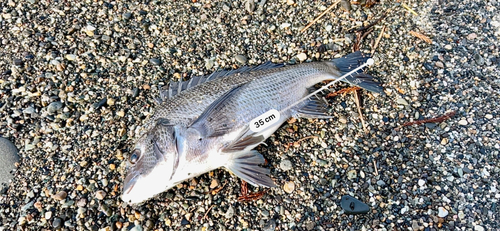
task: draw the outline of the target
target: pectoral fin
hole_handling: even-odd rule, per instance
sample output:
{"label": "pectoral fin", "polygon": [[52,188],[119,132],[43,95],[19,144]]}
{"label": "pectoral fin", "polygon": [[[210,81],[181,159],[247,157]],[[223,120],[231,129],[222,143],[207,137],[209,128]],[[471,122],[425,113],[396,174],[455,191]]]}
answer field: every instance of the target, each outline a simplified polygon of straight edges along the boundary
{"label": "pectoral fin", "polygon": [[328,106],[327,102],[325,100],[321,99],[315,95],[312,95],[308,100],[306,105],[298,110],[298,117],[307,118],[332,118],[332,116],[330,116],[329,117],[327,108]]}
{"label": "pectoral fin", "polygon": [[232,153],[228,153],[228,155],[233,155],[233,158],[229,160],[225,167],[242,179],[247,182],[255,186],[274,187],[276,186],[274,182],[268,175],[270,174],[270,170],[258,165],[266,163],[264,157],[258,152],[254,150],[249,151],[245,151]]}
{"label": "pectoral fin", "polygon": [[242,87],[241,86],[237,86],[226,93],[210,105],[205,110],[189,127],[198,130],[202,137],[214,137],[222,135],[226,133],[231,128],[230,124],[231,119],[219,112],[221,107],[225,105],[223,104],[234,95]]}

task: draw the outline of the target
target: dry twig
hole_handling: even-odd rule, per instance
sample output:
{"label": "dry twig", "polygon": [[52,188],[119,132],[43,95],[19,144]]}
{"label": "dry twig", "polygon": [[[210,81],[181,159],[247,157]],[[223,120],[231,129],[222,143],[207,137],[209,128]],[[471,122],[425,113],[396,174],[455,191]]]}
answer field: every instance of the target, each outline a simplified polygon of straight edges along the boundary
{"label": "dry twig", "polygon": [[417,13],[412,9],[404,3],[403,3],[400,5],[411,13],[415,15],[416,16],[418,16],[418,13]]}
{"label": "dry twig", "polygon": [[263,195],[268,191],[266,190],[254,193],[248,193],[247,181],[242,180],[241,189],[241,196],[238,197],[238,201],[241,202],[255,201],[258,200],[263,197]]}
{"label": "dry twig", "polygon": [[300,32],[301,33],[302,33],[310,27],[315,23],[322,17],[336,6],[340,1],[341,0],[337,0],[337,1],[333,3],[333,4],[317,17],[311,22],[303,28]]}
{"label": "dry twig", "polygon": [[354,86],[352,87],[351,87],[339,90],[339,91],[332,92],[326,95],[326,98],[332,98],[340,94],[342,94],[344,96],[347,94],[358,90],[362,88],[355,86]]}
{"label": "dry twig", "polygon": [[368,133],[367,125],[366,124],[361,110],[361,106],[360,97],[358,96],[359,92],[360,91],[355,91],[353,95],[354,95],[355,102],[357,106],[359,117],[362,123],[363,128],[366,134],[367,133]]}
{"label": "dry twig", "polygon": [[421,33],[414,31],[410,31],[409,33],[414,36],[430,44],[432,44],[432,40],[427,36]]}
{"label": "dry twig", "polygon": [[449,119],[453,117],[456,113],[456,111],[452,111],[450,112],[445,114],[441,116],[429,119],[418,120],[416,121],[411,122],[407,122],[402,125],[403,126],[419,125],[425,123],[439,123]]}
{"label": "dry twig", "polygon": [[379,35],[379,36],[376,41],[372,49],[371,54],[372,55],[373,55],[376,49],[377,48],[380,41],[385,31],[386,26],[384,25]]}

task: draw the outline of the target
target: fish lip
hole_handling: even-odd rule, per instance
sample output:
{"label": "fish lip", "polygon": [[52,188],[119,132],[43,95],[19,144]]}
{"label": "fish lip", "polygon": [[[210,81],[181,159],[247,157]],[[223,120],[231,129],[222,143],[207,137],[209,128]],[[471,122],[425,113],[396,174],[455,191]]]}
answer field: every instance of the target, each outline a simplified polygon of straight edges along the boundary
{"label": "fish lip", "polygon": [[141,175],[136,173],[134,174],[131,173],[127,175],[124,181],[123,194],[129,194],[134,187],[137,181],[138,177]]}

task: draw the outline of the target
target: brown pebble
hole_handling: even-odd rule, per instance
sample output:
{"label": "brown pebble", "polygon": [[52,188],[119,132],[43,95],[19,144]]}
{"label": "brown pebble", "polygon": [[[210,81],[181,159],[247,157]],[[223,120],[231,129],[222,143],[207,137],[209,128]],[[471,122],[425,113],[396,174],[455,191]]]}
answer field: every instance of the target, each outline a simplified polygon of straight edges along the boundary
{"label": "brown pebble", "polygon": [[35,208],[39,210],[41,210],[43,206],[41,202],[36,202],[34,205]]}
{"label": "brown pebble", "polygon": [[65,191],[61,191],[57,193],[58,194],[53,195],[53,198],[56,200],[63,200],[67,197],[67,193]]}
{"label": "brown pebble", "polygon": [[294,182],[290,181],[288,182],[286,182],[283,187],[283,190],[288,193],[292,193],[294,191],[295,187],[295,186]]}
{"label": "brown pebble", "polygon": [[219,181],[217,179],[213,179],[211,182],[210,187],[210,189],[213,189],[219,186]]}
{"label": "brown pebble", "polygon": [[115,224],[115,226],[119,229],[121,229],[123,225],[123,223],[119,221],[118,220]]}
{"label": "brown pebble", "polygon": [[106,194],[106,192],[102,190],[100,190],[96,192],[95,197],[99,200],[103,200],[105,198]]}
{"label": "brown pebble", "polygon": [[115,164],[110,164],[109,167],[112,171],[113,170],[116,168]]}

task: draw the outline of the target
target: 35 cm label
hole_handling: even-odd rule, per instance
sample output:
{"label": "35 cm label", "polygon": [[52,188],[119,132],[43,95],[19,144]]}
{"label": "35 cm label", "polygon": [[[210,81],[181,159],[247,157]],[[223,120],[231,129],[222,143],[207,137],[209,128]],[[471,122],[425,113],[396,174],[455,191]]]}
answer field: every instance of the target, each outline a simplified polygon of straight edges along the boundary
{"label": "35 cm label", "polygon": [[259,132],[266,129],[267,128],[276,123],[280,120],[280,114],[276,109],[272,109],[268,111],[257,117],[250,122],[250,129],[254,132]]}

